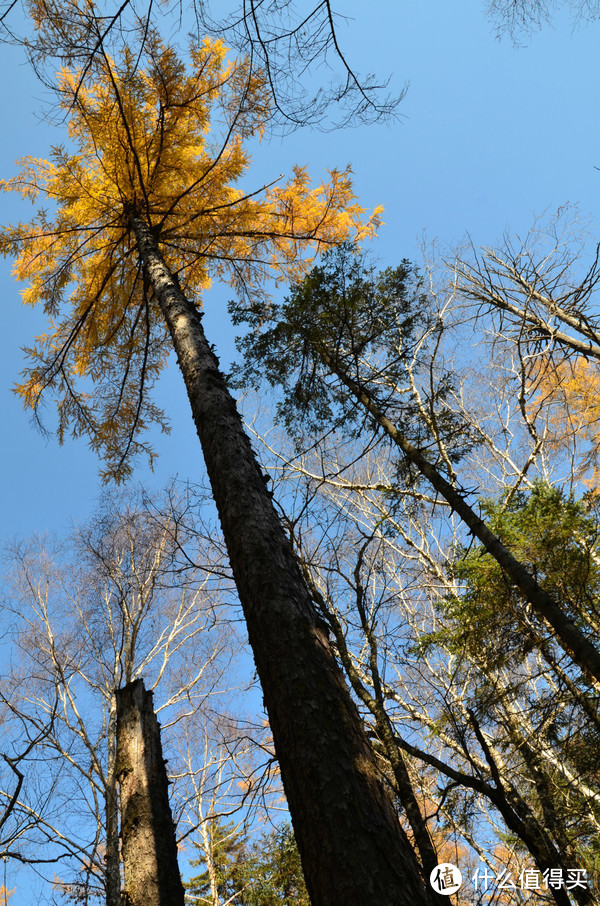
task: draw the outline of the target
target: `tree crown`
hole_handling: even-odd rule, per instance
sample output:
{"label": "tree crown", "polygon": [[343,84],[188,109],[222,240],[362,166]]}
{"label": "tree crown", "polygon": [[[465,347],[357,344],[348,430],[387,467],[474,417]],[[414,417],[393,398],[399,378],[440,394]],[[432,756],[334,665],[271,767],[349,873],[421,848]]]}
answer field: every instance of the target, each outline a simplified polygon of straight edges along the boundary
{"label": "tree crown", "polygon": [[[276,414],[293,435],[303,427],[312,432],[330,430],[333,424],[360,434],[366,425],[371,433],[373,426],[344,378],[354,381],[392,419],[402,423],[414,443],[436,456],[425,411],[434,412],[439,435],[452,439],[450,456],[458,461],[471,442],[463,422],[454,417],[445,401],[453,387],[454,375],[445,368],[434,367],[435,351],[443,324],[426,292],[419,270],[405,258],[399,266],[378,272],[355,246],[346,242],[326,251],[319,265],[291,285],[289,294],[280,305],[264,299],[252,300],[251,304],[232,303],[230,307],[235,323],[247,323],[252,330],[237,343],[244,361],[234,369],[236,383],[242,386],[265,379],[283,393]],[[398,459],[399,482],[415,481],[415,476],[406,461]]]}
{"label": "tree crown", "polygon": [[290,181],[247,193],[236,185],[250,164],[245,140],[260,134],[270,114],[265,81],[246,60],[227,62],[223,42],[207,39],[190,47],[191,70],[154,34],[145,42],[145,66],[127,46],[117,60],[103,54],[89,73],[63,69],[59,75],[63,109],[68,112],[71,146],[53,148],[50,161],[26,157],[19,175],[0,184],[34,202],[45,199],[55,208],[52,216],[40,205],[31,221],[0,230],[0,251],[17,255],[14,275],[29,284],[22,294],[25,304],[42,303],[52,325],[27,352],[31,363],[17,389],[25,404],[35,410],[50,389],[58,400],[58,434],[86,435],[108,464],[104,477],[126,477],[133,453],[152,450],[139,434],[153,421],[167,428],[166,416],[150,401],[149,390],[168,358],[170,343],[157,302],[144,279],[131,228],[133,213],[147,221],[168,264],[196,305],[214,277],[226,278],[240,295],[253,295],[270,275],[296,276],[321,246],[370,235],[378,224],[379,212],[363,223],[364,210],[355,202],[349,170],[330,172],[330,181],[311,189],[306,169],[297,166]]}

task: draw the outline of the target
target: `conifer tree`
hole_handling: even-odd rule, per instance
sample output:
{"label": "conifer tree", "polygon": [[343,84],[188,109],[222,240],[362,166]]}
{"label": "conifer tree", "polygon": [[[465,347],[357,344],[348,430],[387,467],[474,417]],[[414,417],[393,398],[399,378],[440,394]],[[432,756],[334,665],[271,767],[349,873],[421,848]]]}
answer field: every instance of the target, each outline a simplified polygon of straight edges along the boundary
{"label": "conifer tree", "polygon": [[242,829],[232,822],[226,823],[215,818],[210,821],[209,834],[211,852],[203,851],[200,857],[191,861],[191,865],[205,868],[184,885],[192,902],[211,903],[231,902],[243,906],[310,906],[301,868],[299,855],[293,832],[289,824],[282,824],[252,843]]}
{"label": "conifer tree", "polygon": [[[400,826],[361,723],[284,532],[215,355],[203,332],[201,300],[213,277],[227,277],[241,298],[259,295],[269,274],[286,278],[303,273],[302,253],[309,257],[325,246],[371,234],[378,214],[365,223],[352,193],[349,172],[331,171],[329,183],[310,189],[306,171],[298,167],[290,181],[248,193],[235,186],[250,162],[243,140],[259,134],[270,114],[265,83],[246,60],[226,64],[223,43],[209,40],[191,47],[191,71],[153,34],[145,42],[146,66],[127,48],[118,62],[103,52],[87,72],[63,71],[59,79],[69,120],[71,147],[54,149],[51,161],[27,159],[19,176],[3,185],[35,201],[40,195],[54,208],[52,216],[41,206],[30,222],[5,229],[0,235],[0,250],[18,255],[14,274],[29,284],[23,295],[26,304],[42,303],[53,325],[29,352],[32,363],[19,390],[25,403],[38,413],[40,400],[53,395],[58,405],[58,435],[85,435],[106,462],[105,477],[125,478],[135,453],[151,451],[143,432],[153,421],[165,427],[165,416],[150,399],[151,387],[174,348],[184,378],[245,617],[311,899],[315,906],[386,906],[428,902],[428,894],[411,848]],[[211,122],[223,127],[210,143]]]}
{"label": "conifer tree", "polygon": [[[423,351],[414,335],[415,326],[430,317],[416,272],[408,262],[376,276],[347,243],[326,254],[324,262],[291,287],[290,296],[280,306],[261,301],[250,307],[232,306],[235,321],[251,323],[252,331],[239,343],[246,360],[237,377],[242,384],[261,374],[286,394],[279,411],[288,422],[300,416],[314,425],[330,424],[334,406],[343,412],[346,425],[369,424],[386,435],[399,453],[398,475],[413,482],[420,476],[448,503],[554,635],[566,653],[596,687],[600,687],[600,651],[590,625],[582,625],[538,581],[526,563],[518,560],[471,504],[468,491],[460,486],[454,466],[469,443],[468,431],[443,406],[449,377],[442,378],[427,403],[436,416],[428,422],[418,404],[406,400],[410,386],[406,362]],[[447,454],[440,455],[438,440],[448,437]]]}

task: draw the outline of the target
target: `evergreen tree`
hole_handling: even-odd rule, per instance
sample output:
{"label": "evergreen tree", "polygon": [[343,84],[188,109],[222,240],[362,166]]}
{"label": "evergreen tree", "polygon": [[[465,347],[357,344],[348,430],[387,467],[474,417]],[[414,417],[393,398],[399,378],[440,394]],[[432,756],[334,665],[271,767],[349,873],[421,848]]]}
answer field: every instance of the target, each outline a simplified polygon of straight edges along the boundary
{"label": "evergreen tree", "polygon": [[219,902],[230,901],[241,905],[246,903],[246,892],[252,873],[252,864],[245,834],[232,822],[224,823],[217,819],[213,819],[208,822],[206,839],[208,844],[193,843],[202,852],[198,858],[191,860],[190,865],[201,868],[200,873],[191,878],[184,884],[188,901],[213,904],[215,895],[219,897]]}
{"label": "evergreen tree", "polygon": [[209,827],[210,852],[206,852],[205,844],[194,844],[203,852],[199,858],[191,861],[191,865],[204,868],[199,874],[191,878],[185,885],[190,903],[206,903],[216,906],[215,894],[218,904],[229,903],[246,906],[310,906],[302,871],[299,853],[291,825],[284,823],[252,844],[247,837],[233,822],[223,823],[218,820],[212,820]]}
{"label": "evergreen tree", "polygon": [[[345,243],[325,254],[323,263],[294,285],[282,305],[259,300],[249,308],[234,304],[232,313],[238,322],[248,322],[254,330],[240,344],[246,361],[240,372],[242,384],[260,373],[286,394],[279,411],[297,413],[312,427],[329,425],[331,406],[341,408],[340,424],[367,426],[377,432],[383,432],[397,450],[399,478],[403,484],[426,480],[454,511],[491,556],[535,612],[538,619],[547,625],[570,658],[600,687],[600,653],[596,633],[586,632],[581,622],[538,582],[536,576],[509,550],[472,504],[469,492],[462,487],[454,467],[470,444],[469,431],[444,404],[449,377],[443,373],[427,375],[422,389],[410,386],[428,339],[433,347],[437,340],[435,327],[415,336],[417,323],[428,314],[414,271],[405,261],[398,270],[377,275]],[[413,377],[407,380],[410,362]]]}

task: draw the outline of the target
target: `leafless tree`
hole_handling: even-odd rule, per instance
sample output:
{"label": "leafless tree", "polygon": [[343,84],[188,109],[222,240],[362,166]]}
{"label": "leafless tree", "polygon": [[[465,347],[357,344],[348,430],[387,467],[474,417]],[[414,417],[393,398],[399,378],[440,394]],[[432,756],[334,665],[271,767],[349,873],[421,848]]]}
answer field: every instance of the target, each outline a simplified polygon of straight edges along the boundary
{"label": "leafless tree", "polygon": [[510,339],[514,347],[523,349],[532,364],[539,358],[556,354],[560,357],[579,355],[595,359],[600,358],[600,323],[594,309],[595,296],[600,282],[599,249],[597,245],[587,265],[583,263],[590,244],[590,239],[585,223],[581,222],[576,210],[567,207],[558,211],[555,217],[536,223],[524,238],[506,236],[498,248],[486,247],[479,251],[472,247],[470,255],[459,254],[453,263],[458,296],[469,302],[486,322],[488,331],[495,331],[501,343]]}
{"label": "leafless tree", "polygon": [[517,43],[525,36],[529,35],[552,21],[553,14],[563,6],[567,6],[571,11],[574,25],[597,18],[600,12],[600,7],[597,0],[569,0],[565,3],[558,0],[488,0],[487,8],[490,16],[496,25],[497,34],[501,36],[507,34]]}
{"label": "leafless tree", "polygon": [[[266,464],[282,496],[289,530],[316,601],[370,729],[374,742],[424,862],[429,844],[434,855],[448,854],[450,841],[458,837],[463,851],[473,851],[491,866],[498,865],[500,841],[507,828],[521,842],[512,866],[562,869],[566,878],[572,866],[585,864],[587,857],[579,847],[585,824],[589,840],[600,818],[597,783],[565,754],[564,740],[575,739],[586,724],[594,735],[599,721],[593,697],[582,695],[568,661],[548,643],[533,651],[519,665],[495,662],[493,629],[489,627],[490,647],[456,652],[445,616],[444,600],[461,592],[460,583],[449,574],[448,561],[461,538],[461,528],[445,505],[424,494],[394,494],[395,477],[383,449],[358,458],[331,442],[300,458],[271,441]],[[574,890],[574,902],[591,903],[589,890]],[[572,902],[564,891],[557,891],[556,903]],[[563,726],[562,742],[553,735],[556,722]]]}
{"label": "leafless tree", "polygon": [[[215,554],[193,544],[185,503],[133,500],[119,502],[114,495],[107,497],[99,514],[91,523],[76,530],[67,546],[37,539],[15,545],[10,552],[11,587],[3,606],[13,639],[10,665],[3,678],[1,690],[5,732],[16,751],[27,746],[26,757],[19,763],[7,762],[25,778],[15,797],[3,793],[14,829],[6,839],[3,855],[23,861],[58,863],[64,891],[85,901],[101,894],[109,906],[120,904],[121,888],[116,757],[116,689],[142,676],[156,694],[159,716],[165,727],[167,747],[175,743],[178,726],[206,711],[206,728],[229,696],[225,675],[232,658],[233,635],[218,610],[224,606],[213,573]],[[189,751],[186,770],[179,768],[175,789],[195,781],[188,774],[205,770],[205,751],[201,746],[195,761]]]}
{"label": "leafless tree", "polygon": [[[308,125],[332,130],[353,122],[370,122],[395,116],[406,89],[393,93],[388,91],[387,82],[359,71],[345,53],[343,32],[348,18],[336,10],[331,0],[308,4],[298,0],[244,0],[240,3],[215,4],[194,0],[188,4],[181,2],[161,7],[160,16],[189,31],[193,29],[201,39],[207,34],[220,37],[235,51],[252,59],[252,68],[266,73],[273,103],[272,125],[280,132]],[[134,43],[143,50],[144,38],[157,18],[156,5],[146,0],[126,0],[116,4],[99,4],[77,0],[25,0],[23,7],[32,27],[22,32],[17,0],[7,0],[0,12],[0,37],[23,45],[37,73],[48,86],[54,88],[54,71],[57,61],[82,67],[82,80],[98,54],[128,34],[134,36]]]}

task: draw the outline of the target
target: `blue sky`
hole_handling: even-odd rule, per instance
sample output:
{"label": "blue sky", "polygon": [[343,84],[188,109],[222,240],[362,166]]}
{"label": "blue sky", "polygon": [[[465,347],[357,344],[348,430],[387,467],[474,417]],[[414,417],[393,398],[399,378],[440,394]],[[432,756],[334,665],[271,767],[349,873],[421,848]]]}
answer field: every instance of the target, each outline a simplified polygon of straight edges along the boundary
{"label": "blue sky", "polygon": [[[315,181],[323,177],[324,168],[352,164],[357,194],[367,209],[383,203],[385,224],[373,249],[385,264],[395,265],[402,258],[417,258],[423,233],[447,246],[457,242],[468,232],[475,244],[493,244],[505,230],[524,234],[535,217],[566,203],[579,204],[582,215],[596,215],[600,182],[600,147],[596,106],[599,60],[597,48],[600,23],[585,24],[574,30],[567,13],[555,16],[553,24],[515,48],[508,39],[497,41],[481,1],[465,0],[460,3],[380,0],[375,4],[346,0],[344,6],[352,20],[339,32],[349,59],[359,69],[391,77],[393,89],[410,83],[397,122],[322,134],[303,131],[262,144],[255,153],[254,186],[267,182],[297,163],[307,165]],[[3,307],[0,365],[0,402],[4,429],[0,452],[3,537],[62,529],[73,520],[88,517],[99,492],[98,463],[83,441],[65,443],[64,448],[36,432],[10,389],[23,365],[19,349],[45,328],[42,313],[21,307],[18,287],[10,277],[11,262],[0,262],[0,295]],[[15,174],[14,159],[22,155],[46,156],[50,146],[64,140],[61,131],[50,127],[40,115],[45,93],[15,48],[2,46],[0,61],[4,129],[0,149],[0,179]],[[161,381],[157,397],[172,418],[172,434],[155,438],[160,457],[152,476],[141,462],[134,479],[162,487],[171,476],[194,480],[203,474],[202,460],[182,382],[174,365]],[[206,328],[225,363],[233,353],[232,331],[225,315],[229,289],[216,286],[206,298]],[[28,208],[10,194],[1,198],[1,222],[28,217]],[[16,895],[11,906],[27,902]]]}

